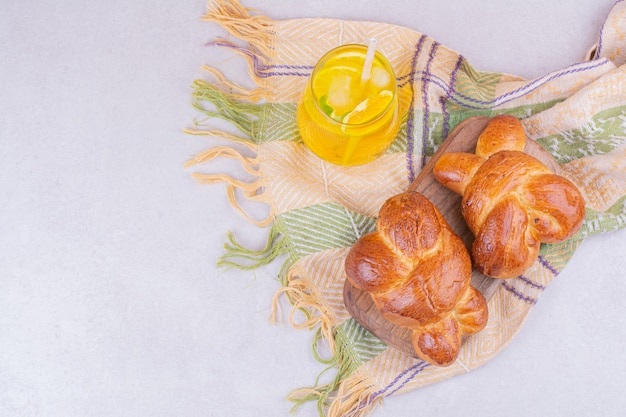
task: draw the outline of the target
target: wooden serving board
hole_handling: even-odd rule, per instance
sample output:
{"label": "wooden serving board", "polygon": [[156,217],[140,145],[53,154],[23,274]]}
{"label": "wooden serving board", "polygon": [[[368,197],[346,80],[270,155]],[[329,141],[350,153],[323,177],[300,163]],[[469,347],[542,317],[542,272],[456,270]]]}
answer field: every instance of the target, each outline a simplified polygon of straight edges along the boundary
{"label": "wooden serving board", "polygon": [[[433,167],[440,156],[447,152],[474,152],[479,135],[490,121],[489,117],[478,117],[470,118],[458,125],[445,140],[407,190],[421,192],[437,207],[455,232],[461,237],[469,249],[474,239],[461,214],[461,196],[447,189],[436,180],[433,173]],[[369,294],[352,286],[347,279],[344,286],[344,301],[348,311],[361,325],[388,345],[397,349],[413,357],[417,357],[411,343],[412,330],[395,325],[382,317]],[[471,285],[481,292],[488,301],[492,297],[502,280],[490,278],[474,270],[472,274]],[[534,141],[528,139],[524,151],[540,160],[554,172],[558,173],[559,165],[550,154]]]}

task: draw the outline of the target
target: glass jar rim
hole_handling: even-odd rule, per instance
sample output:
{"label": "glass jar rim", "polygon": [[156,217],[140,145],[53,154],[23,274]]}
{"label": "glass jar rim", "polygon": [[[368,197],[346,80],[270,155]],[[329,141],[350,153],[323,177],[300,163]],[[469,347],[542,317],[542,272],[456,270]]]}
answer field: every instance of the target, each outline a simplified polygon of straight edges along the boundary
{"label": "glass jar rim", "polygon": [[325,53],[317,62],[309,78],[309,86],[315,107],[328,121],[339,126],[344,127],[357,128],[367,126],[376,122],[389,112],[392,107],[397,96],[397,81],[395,73],[390,62],[380,51],[376,50],[374,59],[382,63],[386,70],[390,73],[392,81],[392,100],[379,112],[372,118],[360,123],[345,123],[329,116],[320,106],[319,98],[313,88],[315,77],[319,71],[323,68],[325,63],[338,51],[345,49],[362,49],[364,58],[367,50],[367,45],[350,43],[341,45],[334,48]]}

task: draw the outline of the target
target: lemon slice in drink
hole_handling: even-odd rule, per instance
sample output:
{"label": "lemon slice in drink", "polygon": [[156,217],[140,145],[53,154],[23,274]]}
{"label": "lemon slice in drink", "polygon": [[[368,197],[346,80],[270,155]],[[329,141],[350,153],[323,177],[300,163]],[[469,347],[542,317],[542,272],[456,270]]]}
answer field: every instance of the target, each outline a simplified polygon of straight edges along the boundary
{"label": "lemon slice in drink", "polygon": [[333,108],[335,114],[342,115],[352,110],[359,102],[360,97],[359,86],[359,81],[360,73],[354,68],[346,66],[324,68],[315,78],[313,82],[313,89],[316,97],[321,97],[326,96],[326,104]]}
{"label": "lemon slice in drink", "polygon": [[336,66],[324,68],[318,73],[317,73],[313,81],[313,91],[319,96],[327,94],[329,90],[332,80],[336,78],[344,79],[345,78],[350,78],[358,76],[358,72],[355,68],[347,66]]}
{"label": "lemon slice in drink", "polygon": [[393,93],[389,90],[383,90],[375,96],[366,99],[362,101],[350,112],[343,117],[343,123],[345,124],[358,125],[370,121],[383,112],[389,105],[393,97]]}

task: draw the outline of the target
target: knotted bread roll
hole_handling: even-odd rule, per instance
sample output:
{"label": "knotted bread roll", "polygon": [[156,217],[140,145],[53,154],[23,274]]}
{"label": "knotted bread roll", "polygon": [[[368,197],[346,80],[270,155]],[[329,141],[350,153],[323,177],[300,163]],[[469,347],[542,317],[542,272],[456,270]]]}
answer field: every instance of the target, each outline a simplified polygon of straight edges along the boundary
{"label": "knotted bread roll", "polygon": [[469,254],[463,242],[452,230],[437,208],[422,194],[415,192],[407,192],[388,199],[381,208],[377,222],[377,230],[361,237],[350,250],[345,261],[345,272],[352,285],[369,293],[383,317],[395,324],[412,329],[412,343],[417,355],[431,364],[445,366],[452,364],[460,352],[462,335],[475,333],[483,329],[487,321],[488,314],[486,301],[480,292],[470,286],[472,268]]}
{"label": "knotted bread roll", "polygon": [[486,275],[497,278],[509,278],[521,275],[537,259],[541,243],[558,243],[568,239],[581,227],[585,213],[585,202],[579,190],[568,180],[554,173],[540,161],[523,152],[526,141],[525,132],[519,120],[513,116],[501,115],[493,118],[478,138],[475,154],[463,153],[448,153],[441,156],[434,167],[435,178],[442,184],[463,197],[461,209],[464,219],[475,237],[472,247],[472,257],[475,268]]}

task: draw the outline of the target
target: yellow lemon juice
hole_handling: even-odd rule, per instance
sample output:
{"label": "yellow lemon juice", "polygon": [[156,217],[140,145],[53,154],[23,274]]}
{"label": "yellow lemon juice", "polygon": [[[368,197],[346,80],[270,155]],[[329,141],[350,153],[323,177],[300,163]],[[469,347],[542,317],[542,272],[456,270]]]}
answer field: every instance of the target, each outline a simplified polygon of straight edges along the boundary
{"label": "yellow lemon juice", "polygon": [[396,78],[390,64],[382,54],[376,51],[369,74],[366,79],[362,79],[367,47],[362,45],[345,45],[332,50],[322,57],[314,69],[297,109],[297,123],[302,138],[306,146],[319,157],[329,162],[341,165],[359,165],[373,161],[388,149],[398,133],[399,123]]}

